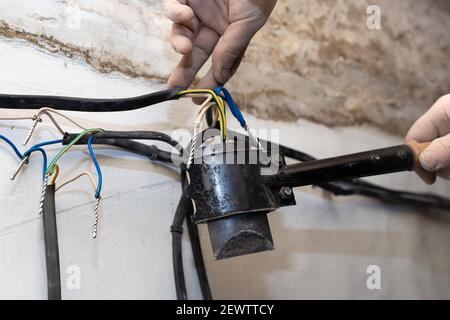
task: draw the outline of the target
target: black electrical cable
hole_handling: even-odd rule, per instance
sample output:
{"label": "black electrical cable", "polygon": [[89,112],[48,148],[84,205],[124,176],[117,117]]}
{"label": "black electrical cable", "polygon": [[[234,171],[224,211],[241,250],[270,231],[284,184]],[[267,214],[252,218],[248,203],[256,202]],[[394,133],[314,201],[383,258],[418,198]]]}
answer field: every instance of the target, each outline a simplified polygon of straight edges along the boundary
{"label": "black electrical cable", "polygon": [[187,216],[187,223],[188,231],[190,238],[191,247],[193,255],[196,268],[197,275],[199,280],[201,292],[204,300],[213,300],[205,265],[204,263],[201,246],[198,228],[191,220],[192,213]]}
{"label": "black electrical cable", "polygon": [[[340,182],[337,186],[339,189],[335,191],[341,195],[347,195],[344,193],[349,192],[348,195],[360,195],[377,199],[388,203],[399,204],[406,206],[434,209],[446,210],[450,210],[450,200],[436,195],[393,190],[379,186],[360,180],[353,180],[348,182],[344,181]],[[337,185],[330,185],[331,189]]]}
{"label": "black electrical cable", "polygon": [[130,140],[122,139],[95,139],[92,144],[101,145],[108,145],[117,147],[130,152],[144,156],[148,158],[152,161],[156,161],[165,163],[174,164],[174,159],[177,159],[179,156],[166,151],[162,150],[156,146],[152,145],[148,145],[134,141]]}
{"label": "black electrical cable", "polygon": [[[182,251],[182,244],[183,224],[188,212],[192,210],[192,205],[191,200],[187,198],[185,193],[183,191],[180,200],[175,213],[171,228],[172,238],[172,251],[174,275],[175,284],[177,299],[180,300],[188,300],[185,278],[184,273]],[[185,169],[182,169],[182,176],[186,175]],[[184,181],[184,178],[181,179]]]}
{"label": "black electrical cable", "polygon": [[[168,144],[175,148],[177,152],[182,153],[183,149],[181,145],[177,141],[173,139],[168,135],[160,132],[152,131],[105,131],[94,134],[94,143],[98,138],[99,140],[106,139],[114,139],[118,140],[122,139],[131,140],[150,140],[163,142]],[[66,133],[63,139],[63,144],[65,145],[70,143],[74,139],[79,135],[77,134]],[[85,135],[75,144],[86,144],[88,140],[91,135]]]}
{"label": "black electrical cable", "polygon": [[46,188],[45,197],[43,205],[43,218],[44,236],[46,259],[47,276],[48,300],[61,300],[61,286],[59,253],[56,217],[55,204],[55,184],[49,184]]}
{"label": "black electrical cable", "polygon": [[[188,231],[190,239],[191,247],[198,277],[202,294],[204,300],[213,300],[208,278],[203,258],[198,227],[198,226],[193,223],[191,217],[195,213],[192,205],[192,201],[190,201],[186,208],[187,209],[185,213],[187,222]],[[182,186],[186,185],[185,184],[185,180],[186,174],[182,174]]]}
{"label": "black electrical cable", "polygon": [[11,109],[39,109],[43,107],[47,107],[59,110],[87,112],[113,112],[134,110],[170,100],[174,100],[179,98],[178,94],[182,89],[178,87],[136,97],[117,99],[95,99],[72,97],[51,96],[29,95],[16,95],[0,94],[0,108]]}
{"label": "black electrical cable", "polygon": [[208,300],[212,300],[212,296],[201,249],[200,239],[197,226],[194,225],[190,218],[194,211],[191,200],[186,195],[184,192],[184,187],[186,179],[186,170],[185,166],[182,166],[181,178],[182,190],[182,195],[177,208],[171,228],[172,238],[172,248],[174,275],[177,298],[179,300],[187,300],[188,298],[184,273],[182,253],[182,237],[184,220],[187,219],[187,223],[193,257],[202,293],[203,299]]}

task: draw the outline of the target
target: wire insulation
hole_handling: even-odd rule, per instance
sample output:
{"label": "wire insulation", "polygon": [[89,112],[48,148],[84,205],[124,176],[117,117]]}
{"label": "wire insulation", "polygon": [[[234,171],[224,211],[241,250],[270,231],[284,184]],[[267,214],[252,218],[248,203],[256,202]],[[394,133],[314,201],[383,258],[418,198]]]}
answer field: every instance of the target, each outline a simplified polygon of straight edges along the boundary
{"label": "wire insulation", "polygon": [[229,107],[233,115],[243,128],[246,128],[247,126],[245,119],[239,108],[235,102],[231,94],[226,88],[220,86],[215,88],[215,93],[220,97],[225,100]]}
{"label": "wire insulation", "polygon": [[129,98],[117,99],[94,99],[73,97],[51,96],[29,95],[16,95],[0,94],[0,108],[11,109],[39,109],[45,107],[60,110],[86,112],[116,112],[133,110],[153,105],[166,101],[178,99],[181,88],[173,88],[141,96]]}
{"label": "wire insulation", "polygon": [[22,159],[23,161],[24,157],[15,144],[10,140],[4,136],[2,135],[0,135],[0,140],[2,140],[8,144],[13,150],[14,152],[21,161]]}
{"label": "wire insulation", "polygon": [[101,197],[101,193],[103,180],[102,172],[96,156],[92,146],[92,142],[94,138],[94,135],[91,135],[88,140],[87,146],[97,172],[98,182],[97,181],[97,186],[95,194],[95,198],[98,199]]}
{"label": "wire insulation", "polygon": [[218,107],[218,114],[220,121],[220,127],[221,135],[224,142],[227,138],[227,126],[226,111],[225,104],[223,99],[217,95],[215,91],[207,89],[190,89],[179,92],[179,96],[195,97],[195,95],[199,95],[199,97],[203,97],[206,95],[212,96],[214,100]]}
{"label": "wire insulation", "polygon": [[68,180],[63,183],[56,188],[56,192],[57,192],[66,186],[74,182],[84,176],[87,176],[91,182],[95,190],[97,190],[97,184],[94,178],[91,173],[86,171],[87,172],[83,172]]}
{"label": "wire insulation", "polygon": [[104,130],[100,129],[87,129],[82,132],[74,139],[60,151],[50,164],[47,169],[47,174],[52,174],[54,170],[54,166],[55,166],[57,161],[79,140],[84,136],[91,133],[100,132]]}

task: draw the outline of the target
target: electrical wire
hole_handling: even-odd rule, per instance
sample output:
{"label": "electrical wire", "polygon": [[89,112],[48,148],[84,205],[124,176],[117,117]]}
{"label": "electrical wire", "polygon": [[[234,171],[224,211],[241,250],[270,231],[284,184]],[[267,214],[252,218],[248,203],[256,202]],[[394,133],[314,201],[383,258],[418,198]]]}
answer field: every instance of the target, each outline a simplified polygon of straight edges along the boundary
{"label": "electrical wire", "polygon": [[87,176],[91,182],[95,190],[97,190],[97,184],[94,178],[91,173],[86,171],[87,172],[83,172],[68,180],[63,183],[56,188],[56,192],[57,192],[66,186],[72,183],[85,176]]}
{"label": "electrical wire", "polygon": [[[94,186],[95,190],[95,194],[96,202],[94,210],[94,222],[92,236],[95,239],[97,236],[99,216],[99,210],[101,197],[100,195],[101,191],[102,179],[102,174],[96,158],[95,154],[92,149],[92,145],[90,144],[91,140],[90,138],[88,142],[88,147],[89,151],[98,171],[98,180],[97,184],[92,176],[89,172],[84,172],[65,182],[54,191],[56,192],[65,186],[75,181],[83,176],[88,176]],[[57,177],[59,173],[59,168],[56,163],[54,172],[52,176],[52,180],[50,184],[54,186]]]}
{"label": "electrical wire", "polygon": [[59,144],[63,142],[63,139],[58,140],[55,140],[39,143],[33,146],[23,154],[24,159],[25,158],[29,157],[32,153],[36,152],[36,151],[41,153],[43,157],[44,161],[43,162],[44,169],[43,170],[43,176],[45,180],[45,178],[47,170],[47,156],[46,152],[42,149],[42,147],[52,145]]}
{"label": "electrical wire", "polygon": [[[160,132],[152,131],[103,131],[95,133],[94,142],[99,141],[111,139],[122,140],[150,140],[163,142],[168,144],[174,148],[178,153],[183,154],[183,148],[177,141],[173,139],[168,135]],[[69,133],[65,135],[63,145],[73,144],[87,144],[87,141],[90,137],[89,133],[84,136],[79,137],[78,133],[76,134]]]}
{"label": "electrical wire", "polygon": [[52,176],[51,180],[50,185],[55,185],[56,183],[56,181],[59,175],[60,170],[58,165],[56,165],[55,168],[55,170]]}
{"label": "electrical wire", "polygon": [[174,275],[175,284],[177,299],[180,300],[188,300],[183,264],[182,245],[183,224],[189,212],[193,211],[191,202],[184,192],[184,183],[186,180],[186,171],[183,166],[181,173],[181,178],[182,194],[176,210],[170,230],[172,235],[172,255]]}
{"label": "electrical wire", "polygon": [[36,115],[37,119],[40,119],[42,115],[45,115],[49,117],[55,125],[60,132],[60,133],[64,135],[65,130],[62,130],[51,113],[55,114],[63,118],[79,128],[83,130],[84,130],[88,129],[86,128],[78,122],[77,122],[61,112],[58,111],[54,109],[45,107],[38,110],[38,112]]}
{"label": "electrical wire", "polygon": [[24,145],[26,145],[31,138],[39,122],[42,122],[42,115],[46,115],[52,122],[59,132],[60,132],[63,136],[65,132],[58,123],[51,113],[53,113],[65,119],[76,126],[82,129],[83,130],[87,130],[83,126],[78,123],[62,113],[50,108],[40,108],[37,114],[33,116],[33,124],[23,144]]}
{"label": "electrical wire", "polygon": [[233,115],[239,123],[243,129],[247,132],[249,136],[255,143],[258,147],[259,151],[263,149],[258,137],[254,131],[248,125],[240,109],[234,100],[230,92],[225,88],[221,86],[217,86],[214,90],[218,96],[222,98],[228,105]]}
{"label": "electrical wire", "polygon": [[25,157],[27,153],[33,149],[42,147],[52,145],[58,144],[62,144],[64,140],[65,139],[56,139],[58,140],[53,140],[40,143],[33,145],[24,155]]}
{"label": "electrical wire", "polygon": [[31,95],[16,95],[0,94],[0,108],[11,109],[39,109],[45,106],[53,109],[70,111],[89,112],[113,112],[133,110],[153,105],[166,101],[178,99],[181,88],[177,87],[156,92],[149,94],[136,97],[117,99],[95,99],[72,97],[51,96]]}
{"label": "electrical wire", "polygon": [[193,223],[191,218],[194,212],[192,205],[188,207],[185,213],[191,247],[197,274],[202,294],[204,300],[213,300],[205,265],[203,258],[202,251],[198,226]]}
{"label": "electrical wire", "polygon": [[195,265],[203,298],[206,300],[212,300],[212,296],[201,249],[200,239],[197,226],[195,226],[190,218],[194,212],[191,200],[186,195],[184,192],[184,187],[187,180],[187,173],[186,168],[184,165],[181,169],[181,177],[182,195],[176,210],[171,228],[172,238],[172,248],[174,275],[176,292],[178,300],[187,300],[188,297],[183,266],[182,249],[182,241],[183,225],[185,218],[187,221],[188,231]]}
{"label": "electrical wire", "polygon": [[95,198],[98,199],[101,197],[102,183],[103,181],[102,172],[96,156],[92,146],[92,142],[94,138],[94,135],[91,135],[88,140],[87,146],[97,172],[98,182],[97,181],[97,186],[95,194]]}
{"label": "electrical wire", "polygon": [[[97,193],[98,185],[95,181],[94,177],[88,172],[87,171],[81,173],[74,177],[68,180],[63,183],[57,188],[56,188],[55,192],[59,191],[62,188],[75,181],[84,176],[90,177],[89,178]],[[99,217],[99,209],[101,197],[99,196],[97,197],[96,198],[96,203],[94,209],[94,220],[92,236],[95,239],[97,236]],[[59,168],[56,164],[55,169]],[[56,169],[55,172],[56,174]]]}
{"label": "electrical wire", "polygon": [[177,207],[176,211],[171,228],[172,238],[172,254],[175,283],[176,293],[178,300],[187,300],[188,298],[185,279],[183,264],[182,249],[182,242],[183,224],[186,217],[185,212],[187,212],[191,202],[183,193],[181,197],[180,201]]}
{"label": "electrical wire", "polygon": [[[87,144],[90,155],[94,163],[96,170],[97,170],[98,180],[96,184],[94,183],[96,187],[95,196],[96,200],[96,204],[94,210],[94,222],[92,236],[95,239],[97,235],[99,216],[99,210],[101,197],[102,181],[103,181],[101,169],[92,146],[92,142],[94,138],[94,135],[90,135]],[[58,154],[47,169],[44,176],[46,179],[49,175],[53,175],[52,182],[56,181],[56,178],[59,173],[59,168],[56,163],[61,156],[66,152],[80,139],[87,134],[91,133],[100,132],[102,129],[86,129],[81,133]],[[67,182],[63,186],[74,181],[85,174],[84,173]],[[43,192],[43,199],[41,202],[45,201],[45,192]]]}
{"label": "electrical wire", "polygon": [[205,95],[209,95],[213,97],[214,100],[218,107],[218,114],[220,121],[220,128],[221,134],[223,141],[226,141],[227,135],[227,127],[226,112],[225,105],[223,99],[216,94],[213,90],[205,89],[188,89],[190,90],[185,90],[178,93],[179,97],[197,97],[205,97]]}
{"label": "electrical wire", "polygon": [[58,241],[57,226],[55,204],[55,184],[51,185],[48,185],[45,191],[44,200],[42,210],[43,227],[46,263],[47,274],[47,278],[48,300],[61,300],[61,280],[60,267],[59,254]]}
{"label": "electrical wire", "polygon": [[243,128],[247,127],[246,121],[244,117],[229,91],[225,88],[221,86],[214,88],[215,93],[224,100],[225,100],[229,107],[233,115]]}
{"label": "electrical wire", "polygon": [[14,152],[21,161],[22,159],[23,161],[24,157],[15,144],[10,140],[4,136],[2,135],[0,135],[0,140],[2,140],[8,144],[13,150]]}
{"label": "electrical wire", "polygon": [[17,175],[26,163],[31,155],[35,152],[40,152],[43,157],[43,176],[45,180],[47,164],[47,155],[45,151],[42,147],[55,144],[62,143],[63,140],[54,140],[37,144],[32,147],[23,154],[21,154],[17,147],[8,139],[5,137],[0,135],[0,138],[8,143],[12,147],[16,154],[22,161],[16,171],[11,175],[11,180],[15,179]]}
{"label": "electrical wire", "polygon": [[[5,120],[13,121],[26,120],[31,120],[37,123],[42,121],[42,116],[45,115],[49,118],[54,125],[57,130],[64,136],[65,132],[54,116],[52,114],[58,115],[68,121],[82,130],[87,129],[79,123],[72,119],[68,116],[54,109],[49,108],[45,107],[38,110],[36,114],[32,116],[18,117],[0,117],[0,121]],[[35,128],[34,124],[30,132],[32,134]],[[29,134],[30,138],[32,136]]]}
{"label": "electrical wire", "polygon": [[46,175],[46,171],[48,159],[47,155],[44,149],[37,147],[39,148],[34,148],[27,151],[27,157],[36,152],[40,152],[42,154],[43,160],[43,178],[45,181]]}
{"label": "electrical wire", "polygon": [[62,142],[62,140],[55,140],[53,141],[44,142],[33,146],[22,155],[22,161],[16,171],[12,174],[11,179],[12,180],[14,180],[20,171],[27,162],[31,155],[36,152],[40,152],[42,154],[43,158],[43,179],[45,180],[46,175],[47,163],[48,159],[47,155],[45,151],[42,147],[50,145],[57,144]]}
{"label": "electrical wire", "polygon": [[157,146],[140,143],[132,140],[120,139],[96,139],[92,142],[94,146],[95,145],[107,145],[117,147],[126,151],[130,152],[147,157],[150,161],[156,161],[176,165],[180,165],[181,161],[180,156],[171,153],[160,149]]}
{"label": "electrical wire", "polygon": [[84,136],[88,134],[97,132],[101,132],[104,130],[100,129],[87,129],[82,132],[74,139],[60,151],[52,161],[48,167],[46,171],[46,173],[50,175],[52,174],[54,170],[54,166],[55,166],[57,161],[79,140]]}
{"label": "electrical wire", "polygon": [[195,152],[196,147],[201,127],[201,124],[204,116],[209,109],[212,105],[210,103],[213,97],[209,96],[203,103],[200,108],[197,114],[196,119],[194,122],[193,138],[191,144],[191,148],[188,161],[187,164],[187,168],[189,169],[194,160]]}
{"label": "electrical wire", "polygon": [[94,139],[125,139],[129,140],[133,139],[148,140],[153,140],[165,142],[169,144],[180,152],[184,152],[182,148],[177,141],[174,140],[169,136],[160,132],[148,131],[120,132],[108,131],[97,132],[94,136],[92,131],[88,132],[86,130],[72,139],[73,135],[69,134],[66,135],[64,141],[68,146],[72,146],[77,143],[82,143],[85,141],[82,141],[83,136],[87,136],[87,141],[88,149],[93,161],[97,171],[98,179],[96,194],[97,200],[100,196],[102,185],[102,175],[101,170],[93,149],[92,146]]}

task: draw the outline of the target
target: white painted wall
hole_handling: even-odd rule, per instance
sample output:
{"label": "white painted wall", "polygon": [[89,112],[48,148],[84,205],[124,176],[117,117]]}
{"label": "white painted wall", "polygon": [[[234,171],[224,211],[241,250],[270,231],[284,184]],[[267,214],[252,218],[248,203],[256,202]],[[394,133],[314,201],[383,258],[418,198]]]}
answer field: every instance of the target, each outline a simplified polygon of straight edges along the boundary
{"label": "white painted wall", "polygon": [[[302,188],[296,191],[298,206],[280,210],[270,216],[276,251],[222,261],[213,261],[206,227],[201,233],[205,259],[214,297],[235,299],[246,298],[280,299],[323,298],[450,298],[450,223],[421,211],[383,205],[375,201],[359,197],[329,199],[320,190]],[[58,222],[63,284],[67,279],[66,269],[73,264],[81,268],[81,290],[70,290],[64,285],[63,299],[129,298],[134,299],[173,299],[175,295],[172,272],[170,225],[180,192],[177,174],[137,156],[107,148],[97,150],[105,178],[102,210],[97,241],[91,238],[94,202],[91,187],[85,179],[68,187],[57,195]],[[0,299],[46,299],[46,281],[42,226],[42,220],[37,215],[40,193],[41,158],[35,156],[28,167],[13,184],[8,177],[19,163],[7,147],[0,142]],[[24,41],[0,38],[0,93],[53,94],[92,97],[121,97],[142,94],[161,89],[161,85],[138,79],[130,79],[117,73],[107,75],[99,73],[80,59],[69,59],[59,54],[50,54]],[[401,138],[367,127],[331,129],[304,121],[292,124],[261,120],[249,116],[248,120],[255,129],[280,128],[281,142],[320,157],[330,156],[401,143]],[[98,116],[93,114],[72,114],[87,126],[118,130],[143,129],[169,131],[179,128],[191,129],[195,108],[188,101],[179,101],[137,111]],[[386,186],[449,195],[450,184],[441,182],[432,187],[424,186],[414,175],[405,173],[370,179]],[[80,146],[61,160],[62,181],[85,169],[95,172],[86,150]],[[32,123],[26,121],[20,122],[0,121],[0,132],[20,145]],[[201,298],[187,240],[185,236],[184,250],[187,281],[191,298]],[[366,267],[375,264],[382,269],[382,290],[372,292],[366,288]],[[31,143],[60,137],[49,123],[40,126]],[[9,111],[0,111],[0,116],[15,114]],[[49,148],[51,156],[56,154],[57,147]]]}

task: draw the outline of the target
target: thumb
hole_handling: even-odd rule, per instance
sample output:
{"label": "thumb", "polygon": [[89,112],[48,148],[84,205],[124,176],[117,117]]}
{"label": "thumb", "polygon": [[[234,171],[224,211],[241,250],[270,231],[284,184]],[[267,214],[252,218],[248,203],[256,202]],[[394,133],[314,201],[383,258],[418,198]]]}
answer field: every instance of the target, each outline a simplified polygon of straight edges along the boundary
{"label": "thumb", "polygon": [[433,141],[427,149],[421,154],[420,159],[421,166],[426,170],[431,172],[435,172],[443,170],[450,167],[450,133],[449,135],[439,138]]}
{"label": "thumb", "polygon": [[212,70],[215,81],[221,84],[225,84],[231,77],[236,70],[248,46],[252,37],[253,37],[257,30],[251,30],[255,28],[249,28],[248,23],[244,21],[238,21],[240,22],[235,22],[229,25],[225,32],[219,40],[212,54]]}

